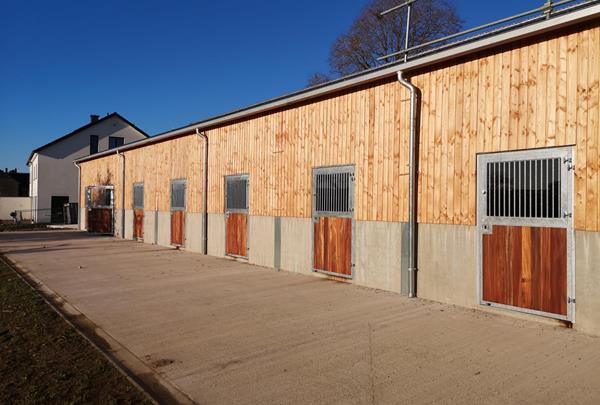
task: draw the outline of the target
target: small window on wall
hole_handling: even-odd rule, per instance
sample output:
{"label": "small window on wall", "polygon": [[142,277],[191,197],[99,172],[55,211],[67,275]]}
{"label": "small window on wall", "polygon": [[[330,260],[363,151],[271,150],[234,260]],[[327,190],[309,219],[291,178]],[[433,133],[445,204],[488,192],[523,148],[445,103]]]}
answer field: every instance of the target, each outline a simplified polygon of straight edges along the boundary
{"label": "small window on wall", "polygon": [[93,154],[98,153],[99,137],[96,135],[90,135],[90,155]]}
{"label": "small window on wall", "polygon": [[352,193],[351,188],[354,178],[352,168],[326,168],[315,170],[314,180],[315,194],[315,213],[330,213],[338,215],[351,214],[353,210],[353,203],[351,197]]}
{"label": "small window on wall", "polygon": [[144,207],[144,187],[143,183],[136,183],[133,187],[133,203],[134,209],[143,209]]}
{"label": "small window on wall", "polygon": [[230,176],[226,177],[226,211],[230,212],[233,211],[244,211],[248,209],[248,175],[240,175],[238,176]]}
{"label": "small window on wall", "polygon": [[123,146],[124,142],[124,138],[122,137],[109,137],[109,149],[117,148],[118,147]]}
{"label": "small window on wall", "polygon": [[185,180],[174,180],[171,184],[171,210],[185,210],[185,198],[186,184]]}

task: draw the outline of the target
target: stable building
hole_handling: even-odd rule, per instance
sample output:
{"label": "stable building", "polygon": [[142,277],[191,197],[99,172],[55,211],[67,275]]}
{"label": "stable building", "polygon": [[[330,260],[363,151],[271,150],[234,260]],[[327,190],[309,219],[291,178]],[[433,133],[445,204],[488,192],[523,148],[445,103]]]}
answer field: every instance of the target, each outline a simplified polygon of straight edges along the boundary
{"label": "stable building", "polygon": [[556,319],[588,332],[600,334],[600,179],[598,175],[600,130],[600,4],[591,2],[430,52],[206,120],[77,161],[81,168],[82,229],[246,261],[262,266],[344,280],[357,284],[469,307],[487,307]]}

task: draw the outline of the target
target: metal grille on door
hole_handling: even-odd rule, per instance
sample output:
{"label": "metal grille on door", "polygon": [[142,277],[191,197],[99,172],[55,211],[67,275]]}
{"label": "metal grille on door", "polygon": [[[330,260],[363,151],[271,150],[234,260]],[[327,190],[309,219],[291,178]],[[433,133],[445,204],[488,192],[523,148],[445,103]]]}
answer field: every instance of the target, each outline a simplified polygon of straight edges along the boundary
{"label": "metal grille on door", "polygon": [[574,312],[573,279],[572,191],[573,163],[572,149],[569,147],[478,155],[478,185],[480,192],[478,200],[478,223],[480,235],[480,295],[482,304],[507,308],[572,321]]}

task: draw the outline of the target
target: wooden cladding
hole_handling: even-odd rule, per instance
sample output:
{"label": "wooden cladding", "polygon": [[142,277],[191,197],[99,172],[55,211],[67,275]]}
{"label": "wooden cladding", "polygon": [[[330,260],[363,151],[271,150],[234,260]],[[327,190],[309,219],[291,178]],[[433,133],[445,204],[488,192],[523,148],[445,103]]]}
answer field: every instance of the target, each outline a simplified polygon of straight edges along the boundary
{"label": "wooden cladding", "polygon": [[226,254],[236,256],[247,257],[247,246],[248,224],[248,215],[243,213],[228,213],[226,220]]}
{"label": "wooden cladding", "polygon": [[483,300],[506,305],[567,316],[567,228],[552,228],[493,225],[491,234],[483,236]]}
{"label": "wooden cladding", "polygon": [[[598,20],[590,23],[508,45],[423,70],[410,78],[419,89],[418,221],[422,223],[476,225],[476,153],[571,145],[576,145],[575,202],[574,222],[577,229],[600,231],[599,165],[600,31]],[[209,213],[224,213],[223,176],[246,172],[250,175],[249,215],[311,217],[311,171],[315,166],[355,165],[355,220],[406,221],[408,204],[408,133],[409,93],[392,77],[318,99],[207,129],[209,141]],[[169,180],[177,178],[188,178],[191,212],[201,212],[203,143],[195,134],[126,151],[126,190],[131,190],[131,182],[146,183],[146,209],[168,211]],[[82,186],[86,185],[107,167],[118,168],[117,157],[107,157],[82,163]],[[118,175],[115,170],[116,203],[120,205]],[[126,195],[126,208],[131,207],[130,196]]]}
{"label": "wooden cladding", "polygon": [[313,236],[314,240],[314,269],[340,274],[342,276],[350,277],[352,273],[352,219],[339,217],[320,217],[314,224],[314,232]]}
{"label": "wooden cladding", "polygon": [[[186,207],[188,212],[202,212],[202,206],[203,174],[204,166],[202,162],[204,143],[196,134],[185,136],[122,152],[125,156],[125,209],[133,209],[133,184],[138,183],[144,183],[144,210],[170,212],[171,181],[177,179],[185,179],[187,184]],[[82,191],[87,185],[102,184],[111,184],[115,186],[115,207],[121,210],[122,176],[122,159],[115,154],[81,163],[81,177]]]}
{"label": "wooden cladding", "polygon": [[171,211],[171,244],[177,246],[183,246],[185,242],[185,237],[184,239],[185,231],[185,212],[180,210],[178,211]]}

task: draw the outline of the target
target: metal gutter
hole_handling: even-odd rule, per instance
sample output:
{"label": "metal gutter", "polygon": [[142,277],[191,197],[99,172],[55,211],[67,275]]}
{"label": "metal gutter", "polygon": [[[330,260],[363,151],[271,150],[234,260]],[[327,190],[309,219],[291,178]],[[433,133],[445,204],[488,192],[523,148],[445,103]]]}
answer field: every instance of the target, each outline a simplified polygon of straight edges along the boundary
{"label": "metal gutter", "polygon": [[77,210],[78,209],[77,215],[78,223],[78,227],[81,231],[81,217],[80,219],[81,213],[81,167],[78,162],[73,162],[76,167],[77,167],[78,171],[78,186],[77,190],[78,194],[77,198],[78,204]]}
{"label": "metal gutter", "polygon": [[208,254],[208,190],[208,159],[209,155],[208,151],[209,145],[208,138],[205,133],[196,128],[196,134],[204,139],[204,168],[203,201],[203,254],[206,255]]}
{"label": "metal gutter", "polygon": [[[321,85],[312,87],[225,114],[217,116],[162,133],[150,138],[130,143],[117,150],[123,151],[140,147],[149,144],[192,133],[197,129],[201,130],[231,121],[240,119],[268,111],[281,108],[304,101],[382,79],[395,76],[399,69],[405,72],[440,63],[476,52],[480,52],[498,46],[539,35],[573,25],[596,19],[600,16],[600,4],[589,6],[566,13],[556,15],[549,19],[480,39],[405,62],[396,62],[352,75]],[[106,156],[111,152],[106,151],[76,160],[82,162]]]}
{"label": "metal gutter", "polygon": [[[122,210],[121,217],[121,238],[125,239],[125,197],[125,155],[118,150],[116,152],[119,157],[121,157],[122,167],[122,175],[121,179],[122,183],[121,198],[121,206]],[[114,206],[113,209],[114,212]]]}
{"label": "metal gutter", "polygon": [[402,86],[408,89],[410,93],[409,144],[409,185],[408,208],[408,236],[409,240],[408,265],[408,274],[409,292],[408,296],[411,298],[416,297],[416,293],[417,281],[416,277],[417,273],[417,257],[416,234],[417,223],[416,200],[416,183],[417,179],[416,162],[416,152],[415,148],[418,143],[416,138],[417,118],[416,114],[417,94],[417,88],[408,80],[404,76],[403,72],[399,70],[397,77]]}

